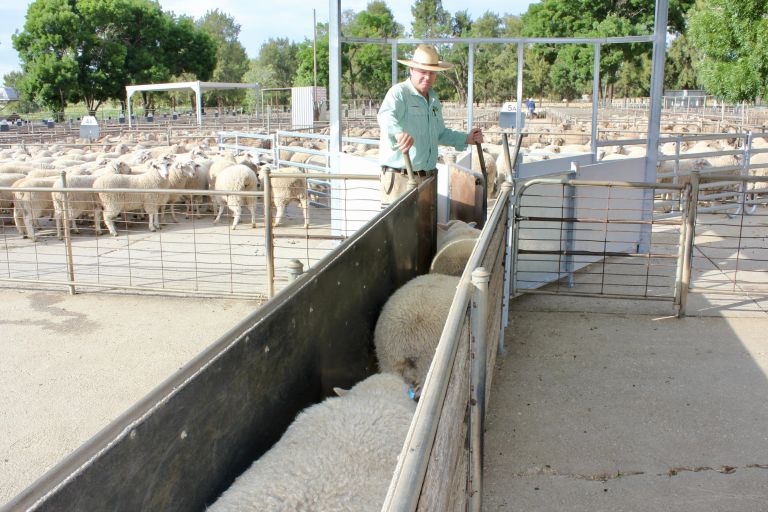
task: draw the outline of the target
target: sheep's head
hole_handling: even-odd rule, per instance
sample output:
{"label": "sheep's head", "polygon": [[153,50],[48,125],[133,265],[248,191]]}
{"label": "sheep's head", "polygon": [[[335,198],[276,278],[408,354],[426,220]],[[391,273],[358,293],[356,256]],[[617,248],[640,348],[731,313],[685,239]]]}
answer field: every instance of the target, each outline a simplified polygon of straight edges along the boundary
{"label": "sheep's head", "polygon": [[113,161],[108,164],[111,168],[116,174],[131,174],[132,170],[129,164],[125,162],[119,161]]}
{"label": "sheep's head", "polygon": [[137,164],[141,164],[147,162],[150,158],[150,154],[148,150],[141,150],[136,153],[133,160],[133,163]]}
{"label": "sheep's head", "polygon": [[187,160],[183,161],[177,161],[173,164],[174,168],[180,171],[184,177],[189,178],[195,177],[201,166],[193,160]]}
{"label": "sheep's head", "polygon": [[168,155],[159,159],[152,160],[149,166],[157,172],[163,179],[167,179],[169,177],[172,160]]}

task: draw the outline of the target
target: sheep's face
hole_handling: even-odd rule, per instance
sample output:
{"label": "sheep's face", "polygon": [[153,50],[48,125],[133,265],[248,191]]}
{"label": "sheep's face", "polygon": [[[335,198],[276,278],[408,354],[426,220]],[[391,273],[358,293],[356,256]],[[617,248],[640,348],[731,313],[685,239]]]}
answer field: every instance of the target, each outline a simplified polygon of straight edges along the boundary
{"label": "sheep's face", "polygon": [[130,166],[125,162],[114,162],[114,160],[111,164],[117,174],[131,174],[132,170]]}
{"label": "sheep's face", "polygon": [[150,156],[148,152],[149,151],[140,151],[134,158],[133,163],[137,164],[141,164],[149,160]]}
{"label": "sheep's face", "polygon": [[156,172],[164,179],[168,179],[170,172],[171,161],[167,158],[162,159],[153,161],[150,166],[157,171]]}
{"label": "sheep's face", "polygon": [[195,177],[200,168],[199,164],[191,160],[189,161],[177,161],[174,165],[175,168],[181,172],[184,177],[191,178]]}

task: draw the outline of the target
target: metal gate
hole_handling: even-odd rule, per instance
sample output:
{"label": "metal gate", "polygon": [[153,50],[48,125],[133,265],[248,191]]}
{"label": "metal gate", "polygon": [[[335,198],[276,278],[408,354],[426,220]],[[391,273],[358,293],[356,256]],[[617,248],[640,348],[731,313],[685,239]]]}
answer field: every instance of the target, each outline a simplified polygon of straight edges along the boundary
{"label": "metal gate", "polygon": [[[739,177],[693,173],[687,185],[563,179],[536,179],[519,182],[513,208],[512,265],[511,296],[529,293],[667,301],[672,303],[678,316],[684,314],[688,293],[726,293],[732,295],[768,295],[768,233],[765,228],[765,189],[757,177]],[[653,196],[670,192],[678,199],[673,208],[679,215],[647,218],[648,203]],[[724,181],[736,182],[738,192],[730,194],[729,201],[714,204],[710,195],[700,196],[700,185]]]}

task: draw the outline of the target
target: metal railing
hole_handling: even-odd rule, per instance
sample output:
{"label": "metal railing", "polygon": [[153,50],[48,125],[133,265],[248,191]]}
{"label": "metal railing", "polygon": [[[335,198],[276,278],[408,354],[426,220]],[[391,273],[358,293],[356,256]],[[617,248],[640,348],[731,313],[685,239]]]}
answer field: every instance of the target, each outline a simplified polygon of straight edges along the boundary
{"label": "metal railing", "polygon": [[508,213],[511,197],[511,185],[507,183],[503,188],[463,273],[434,357],[382,510],[391,511],[480,509],[482,492],[482,464],[483,424],[495,359],[502,340],[505,315],[507,282]]}
{"label": "metal railing", "polygon": [[[271,179],[267,174],[264,190],[251,192],[165,189],[116,189],[0,187],[0,192],[28,192],[50,196],[51,192],[61,192],[66,200],[70,194],[108,192],[130,194],[165,194],[199,198],[192,212],[187,211],[178,223],[171,220],[170,210],[165,214],[162,229],[151,232],[144,212],[125,212],[116,218],[117,236],[95,236],[92,216],[79,234],[69,233],[68,207],[62,210],[63,239],[57,239],[54,217],[37,219],[36,242],[25,238],[12,226],[10,210],[0,216],[0,283],[34,283],[68,287],[72,294],[79,288],[114,289],[161,294],[242,297],[261,299],[269,298],[292,279],[293,260],[298,260],[305,269],[311,268],[348,236],[332,228],[334,220],[348,216],[352,209],[343,200],[338,208],[310,208],[305,212],[289,206],[279,227],[273,228],[273,209],[264,206],[271,203]],[[353,195],[363,180],[378,180],[377,176],[350,174],[336,175],[292,173],[282,174],[281,178],[327,179],[341,196]],[[238,227],[232,230],[233,212],[225,206],[228,197],[244,197],[243,202],[253,204],[254,222],[246,204]],[[371,218],[381,210],[378,201],[371,201],[369,208],[357,199],[354,204],[356,216]],[[225,211],[220,224],[213,224],[213,218],[223,206]],[[176,203],[167,208],[190,208]],[[302,221],[309,215],[309,225],[305,228]],[[369,186],[377,195],[378,183]]]}

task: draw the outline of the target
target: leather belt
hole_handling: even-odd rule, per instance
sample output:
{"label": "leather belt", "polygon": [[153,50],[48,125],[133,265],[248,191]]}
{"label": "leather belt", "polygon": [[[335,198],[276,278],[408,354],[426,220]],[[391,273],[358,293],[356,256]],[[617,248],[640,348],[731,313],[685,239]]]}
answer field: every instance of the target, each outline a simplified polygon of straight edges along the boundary
{"label": "leather belt", "polygon": [[[407,169],[403,169],[386,166],[382,166],[382,172],[398,173],[402,175],[408,175]],[[422,177],[432,176],[431,175],[436,172],[436,168],[431,170],[422,170],[414,171],[414,175]]]}

